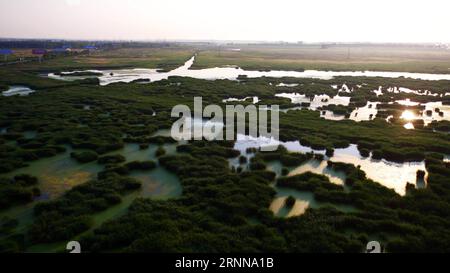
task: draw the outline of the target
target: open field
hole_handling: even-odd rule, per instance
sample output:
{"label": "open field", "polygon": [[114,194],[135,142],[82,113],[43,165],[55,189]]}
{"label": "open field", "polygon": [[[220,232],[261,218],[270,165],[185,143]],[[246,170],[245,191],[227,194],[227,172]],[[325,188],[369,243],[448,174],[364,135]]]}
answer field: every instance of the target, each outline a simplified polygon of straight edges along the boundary
{"label": "open field", "polygon": [[346,46],[333,46],[327,47],[303,45],[302,46],[264,45],[253,46],[236,44],[213,49],[208,49],[200,52],[193,68],[219,67],[229,65],[236,65],[245,69],[262,70],[324,70],[347,71],[365,70],[436,73],[450,73],[450,50],[426,47],[398,46],[360,46],[356,45]]}
{"label": "open field", "polygon": [[[62,56],[47,60],[40,64],[36,62],[16,65],[7,68],[14,69],[32,71],[53,71],[83,69],[97,69],[134,67],[141,68],[156,68],[164,70],[171,70],[181,65],[194,54],[194,50],[187,47],[181,48],[176,47],[172,48],[130,48],[110,50],[102,50],[89,55],[87,54],[66,57]],[[25,55],[30,50],[19,50]]]}
{"label": "open field", "polygon": [[[33,55],[32,52],[33,49],[29,48],[12,48],[13,54],[8,56],[5,61],[4,55],[3,57],[2,55],[0,59],[0,64],[14,62],[22,60],[23,61],[29,61],[34,60],[32,61],[37,61],[38,57],[37,55]],[[84,50],[82,49],[71,49],[70,55],[71,54],[75,54],[80,53]],[[52,49],[48,49],[49,51]]]}

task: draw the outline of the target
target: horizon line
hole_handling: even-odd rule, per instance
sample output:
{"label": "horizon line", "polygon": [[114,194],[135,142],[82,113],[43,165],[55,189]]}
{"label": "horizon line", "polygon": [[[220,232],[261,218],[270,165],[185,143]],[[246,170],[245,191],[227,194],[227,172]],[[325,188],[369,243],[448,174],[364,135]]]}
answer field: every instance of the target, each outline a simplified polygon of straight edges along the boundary
{"label": "horizon line", "polygon": [[11,40],[20,40],[24,41],[29,40],[54,41],[68,41],[91,42],[99,41],[141,43],[149,42],[160,43],[165,43],[169,42],[174,43],[178,42],[181,43],[231,43],[242,44],[249,43],[266,44],[282,44],[299,45],[306,44],[304,45],[312,44],[310,45],[319,44],[335,44],[339,45],[352,44],[366,44],[381,45],[385,44],[398,45],[450,45],[450,42],[436,42],[432,41],[426,42],[412,42],[382,41],[334,41],[330,40],[316,41],[305,41],[297,40],[299,41],[276,40],[254,40],[212,39],[112,39],[108,38],[104,39],[70,38],[43,38],[21,37],[0,37],[0,41]]}

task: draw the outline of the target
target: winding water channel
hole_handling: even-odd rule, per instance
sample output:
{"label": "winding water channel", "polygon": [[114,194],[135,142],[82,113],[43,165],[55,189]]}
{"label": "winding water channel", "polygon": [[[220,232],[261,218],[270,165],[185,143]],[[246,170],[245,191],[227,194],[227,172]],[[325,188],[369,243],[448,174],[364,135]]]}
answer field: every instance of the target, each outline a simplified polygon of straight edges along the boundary
{"label": "winding water channel", "polygon": [[331,79],[338,76],[373,77],[397,78],[402,77],[414,79],[429,80],[450,80],[450,74],[436,74],[420,73],[398,72],[368,71],[332,71],[306,70],[302,72],[277,70],[267,71],[259,71],[247,70],[237,67],[219,67],[195,70],[191,68],[195,61],[195,55],[182,66],[168,72],[158,72],[158,69],[144,69],[140,68],[128,69],[104,70],[95,70],[73,71],[66,72],[61,75],[53,73],[48,74],[47,76],[54,79],[65,80],[69,81],[95,77],[97,76],[70,76],[71,73],[85,72],[100,73],[103,75],[98,77],[101,85],[106,85],[119,82],[131,82],[137,80],[149,80],[152,82],[167,79],[171,76],[189,77],[199,79],[211,80],[220,79],[226,79],[235,80],[240,76],[246,76],[249,78],[270,77],[279,78],[285,77],[302,78]]}

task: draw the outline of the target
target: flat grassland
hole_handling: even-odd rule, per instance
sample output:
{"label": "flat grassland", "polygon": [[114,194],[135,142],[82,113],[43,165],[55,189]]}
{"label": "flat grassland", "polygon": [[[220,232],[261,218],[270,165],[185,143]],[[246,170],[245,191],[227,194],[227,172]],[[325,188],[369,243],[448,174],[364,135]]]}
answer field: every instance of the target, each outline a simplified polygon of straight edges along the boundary
{"label": "flat grassland", "polygon": [[95,52],[90,55],[86,54],[74,56],[58,57],[53,59],[47,60],[40,64],[36,62],[19,64],[9,68],[16,68],[22,70],[45,71],[57,71],[75,69],[93,69],[124,68],[128,67],[139,68],[156,68],[164,70],[171,70],[181,65],[189,59],[194,53],[194,49],[187,47],[171,47],[169,48],[128,48],[109,50]]}
{"label": "flat grassland", "polygon": [[199,53],[193,68],[197,69],[230,65],[236,65],[245,69],[260,70],[294,70],[298,71],[307,70],[359,71],[363,70],[386,71],[437,73],[450,73],[450,50],[446,49],[421,46],[353,45],[349,46],[337,45],[323,48],[319,45],[298,45],[294,46],[276,45],[234,45],[225,47],[204,50]]}

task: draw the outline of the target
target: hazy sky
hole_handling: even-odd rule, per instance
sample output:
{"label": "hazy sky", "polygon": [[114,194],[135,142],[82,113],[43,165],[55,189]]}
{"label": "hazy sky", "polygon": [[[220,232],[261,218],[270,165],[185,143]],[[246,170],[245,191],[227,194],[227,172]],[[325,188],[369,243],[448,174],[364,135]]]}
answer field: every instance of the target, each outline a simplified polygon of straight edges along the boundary
{"label": "hazy sky", "polygon": [[0,0],[0,37],[23,38],[115,39],[130,39],[147,40],[180,39],[249,40],[320,41],[361,41],[384,42],[450,42],[450,0],[375,0],[261,0],[257,1],[245,0],[56,0]]}

